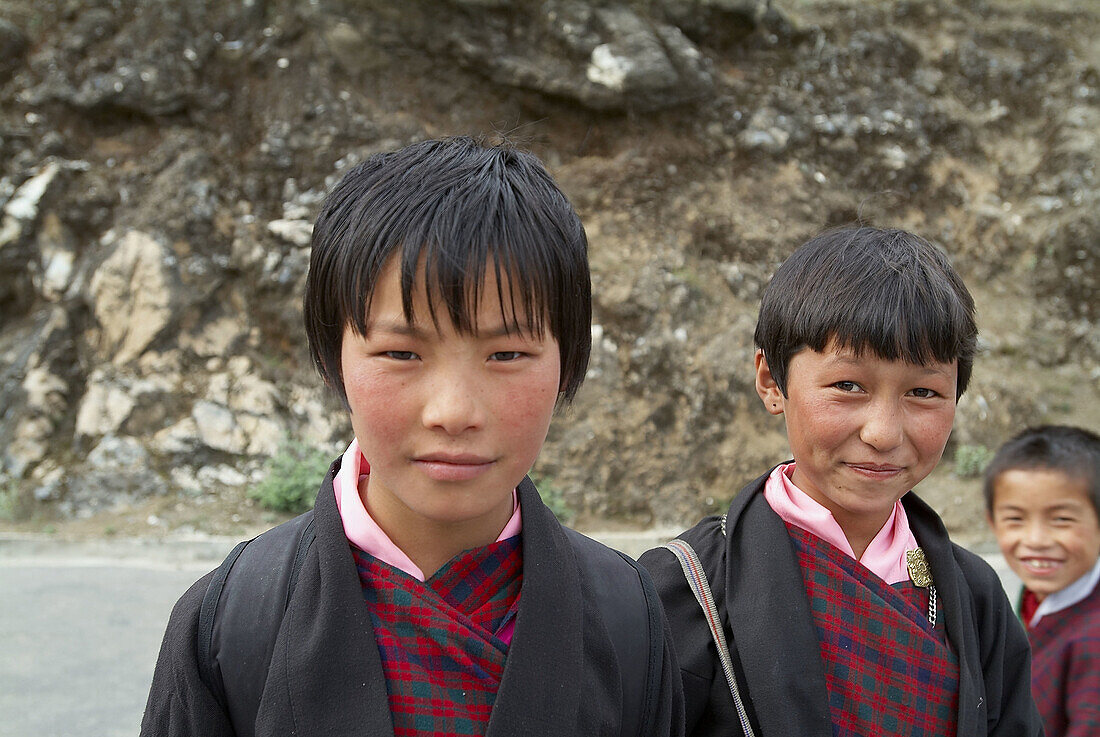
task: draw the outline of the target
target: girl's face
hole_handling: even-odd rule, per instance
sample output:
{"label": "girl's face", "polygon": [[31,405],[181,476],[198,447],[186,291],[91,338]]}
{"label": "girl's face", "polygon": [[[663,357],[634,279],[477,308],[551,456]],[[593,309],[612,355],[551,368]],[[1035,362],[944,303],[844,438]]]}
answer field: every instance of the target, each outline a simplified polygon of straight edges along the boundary
{"label": "girl's face", "polygon": [[919,365],[884,359],[871,353],[860,355],[831,341],[821,352],[803,348],[790,359],[786,397],[778,390],[762,353],[756,354],[757,388],[768,412],[785,416],[788,439],[796,465],[792,480],[796,486],[832,512],[858,556],[887,520],[896,501],[931,472],[939,461],[951,431],[955,411],[957,368],[955,362]]}
{"label": "girl's face", "polygon": [[[494,542],[512,513],[512,491],[534,463],[548,431],[560,387],[559,343],[545,329],[540,339],[529,326],[507,333],[493,273],[487,273],[476,310],[477,335],[457,333],[443,309],[437,312],[440,322],[438,329],[431,320],[428,297],[419,285],[412,298],[416,322],[408,322],[403,313],[399,266],[393,258],[381,273],[373,295],[366,337],[347,327],[343,337],[341,360],[343,381],[351,411],[351,423],[370,472],[359,488],[368,512],[399,546],[421,539],[452,539],[464,541],[462,549]],[[506,283],[502,292],[507,305],[509,294]]]}

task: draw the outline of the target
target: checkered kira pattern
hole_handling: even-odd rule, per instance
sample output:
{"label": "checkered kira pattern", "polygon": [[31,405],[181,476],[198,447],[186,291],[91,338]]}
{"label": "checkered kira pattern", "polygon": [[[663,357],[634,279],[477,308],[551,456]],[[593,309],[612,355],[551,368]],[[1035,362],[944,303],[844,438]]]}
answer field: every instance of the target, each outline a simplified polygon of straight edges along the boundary
{"label": "checkered kira pattern", "polygon": [[425,583],[354,548],[353,553],[370,613],[386,679],[395,737],[422,735],[484,735],[504,668],[508,645],[497,636],[516,614],[522,580],[522,552],[518,536],[458,555]]}
{"label": "checkered kira pattern", "polygon": [[1028,633],[1033,649],[1032,676],[1032,692],[1044,723],[1047,737],[1080,737],[1100,735],[1100,584],[1087,598],[1064,610],[1044,616]]}
{"label": "checkered kira pattern", "polygon": [[788,523],[788,530],[796,547],[820,642],[835,737],[875,736],[937,737],[956,734],[959,673],[958,659],[945,643],[939,630],[932,629],[927,618],[928,593],[909,582],[891,586],[869,572],[862,564],[814,535]]}

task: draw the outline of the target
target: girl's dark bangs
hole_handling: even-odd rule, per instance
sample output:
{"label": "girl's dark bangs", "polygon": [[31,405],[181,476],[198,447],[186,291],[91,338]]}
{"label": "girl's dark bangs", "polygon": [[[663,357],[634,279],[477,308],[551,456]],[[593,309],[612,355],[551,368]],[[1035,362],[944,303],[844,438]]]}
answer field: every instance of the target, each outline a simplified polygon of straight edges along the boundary
{"label": "girl's dark bangs", "polygon": [[501,318],[506,330],[518,332],[530,330],[541,337],[550,308],[547,282],[549,277],[542,259],[538,258],[537,240],[523,228],[514,233],[492,232],[487,228],[479,227],[452,234],[446,241],[425,234],[418,237],[419,246],[405,245],[401,250],[401,282],[403,306],[406,318],[411,322],[417,320],[413,304],[413,293],[420,287],[428,297],[429,318],[437,329],[444,315],[459,332],[476,334],[478,305],[489,285],[488,278],[492,276],[496,296],[501,306]]}
{"label": "girl's dark bangs", "polygon": [[900,360],[919,366],[935,362],[949,363],[959,357],[968,321],[951,295],[939,295],[941,299],[931,301],[918,297],[902,284],[886,284],[867,298],[862,307],[826,316],[828,328],[816,334],[835,338],[839,344],[859,354],[870,352],[886,360]]}

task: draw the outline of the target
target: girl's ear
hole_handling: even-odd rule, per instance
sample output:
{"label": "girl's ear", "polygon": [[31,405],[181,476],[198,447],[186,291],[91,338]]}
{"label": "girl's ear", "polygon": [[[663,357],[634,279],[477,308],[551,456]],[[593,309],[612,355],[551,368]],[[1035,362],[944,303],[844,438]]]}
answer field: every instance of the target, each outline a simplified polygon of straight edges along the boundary
{"label": "girl's ear", "polygon": [[755,353],[754,360],[756,378],[755,382],[756,390],[769,414],[778,415],[783,414],[785,398],[779,388],[772,374],[762,350],[758,348]]}

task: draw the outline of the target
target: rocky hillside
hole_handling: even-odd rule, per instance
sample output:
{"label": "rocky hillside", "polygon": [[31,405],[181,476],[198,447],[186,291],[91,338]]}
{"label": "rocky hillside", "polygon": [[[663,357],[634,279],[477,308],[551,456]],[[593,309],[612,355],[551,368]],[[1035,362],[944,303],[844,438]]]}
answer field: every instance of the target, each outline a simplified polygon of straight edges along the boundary
{"label": "rocky hillside", "polygon": [[949,474],[955,458],[969,466],[1026,422],[1069,421],[1100,428],[1100,7],[1068,0],[777,0],[204,0],[0,0],[0,509],[9,520],[78,517],[159,498],[190,514],[217,499],[236,499],[288,441],[336,452],[349,440],[349,427],[312,372],[306,356],[299,307],[312,219],[324,194],[346,168],[371,153],[427,137],[466,133],[516,138],[547,160],[589,228],[595,294],[591,373],[574,406],[557,418],[536,473],[584,521],[676,525],[725,503],[746,480],[786,453],[781,422],[763,412],[750,382],[755,303],[771,271],[796,245],[826,225],[857,220],[908,227],[944,245],[978,299],[984,347],[931,496],[958,531],[981,525],[972,487]]}

